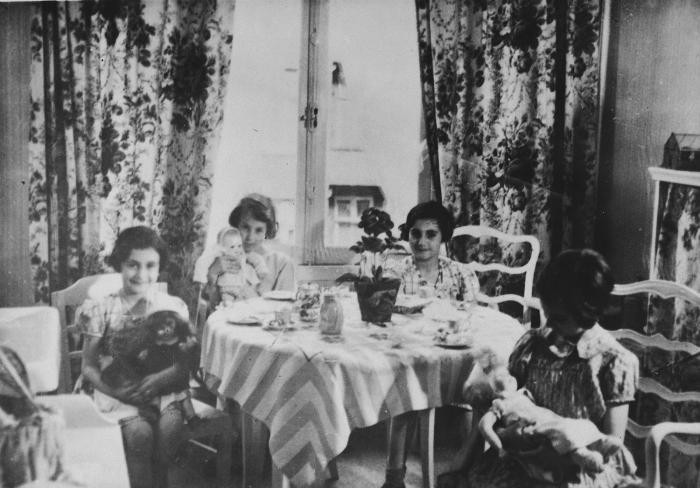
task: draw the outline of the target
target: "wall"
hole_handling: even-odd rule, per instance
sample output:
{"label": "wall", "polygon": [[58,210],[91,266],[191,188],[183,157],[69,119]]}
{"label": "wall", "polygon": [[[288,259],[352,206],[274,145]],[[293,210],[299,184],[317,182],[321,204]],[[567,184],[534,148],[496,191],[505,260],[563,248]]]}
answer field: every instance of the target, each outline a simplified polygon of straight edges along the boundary
{"label": "wall", "polygon": [[700,3],[696,0],[607,0],[612,2],[608,80],[604,93],[600,169],[599,219],[597,231],[597,247],[608,257],[619,283],[648,277],[652,213],[652,188],[647,167],[659,165],[662,159],[664,143],[672,132],[700,133]]}
{"label": "wall", "polygon": [[29,8],[27,4],[6,4],[0,4],[0,181],[2,186],[0,190],[0,307],[7,306],[29,305],[34,303],[30,279],[28,221],[28,184],[29,172],[27,168],[30,106],[29,81],[30,52],[29,48],[30,24]]}

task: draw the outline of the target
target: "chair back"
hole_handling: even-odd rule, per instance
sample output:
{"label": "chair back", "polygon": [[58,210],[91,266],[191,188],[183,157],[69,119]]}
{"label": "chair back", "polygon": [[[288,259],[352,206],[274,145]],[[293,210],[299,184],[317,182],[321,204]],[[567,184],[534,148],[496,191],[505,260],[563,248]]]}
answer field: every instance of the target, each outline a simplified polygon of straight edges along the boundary
{"label": "chair back", "polygon": [[522,295],[511,293],[502,294],[498,292],[494,297],[481,293],[478,301],[490,304],[512,301],[516,302],[524,308],[523,317],[528,316],[528,308],[534,308],[539,310],[539,303],[532,299],[535,271],[540,251],[540,243],[536,237],[529,235],[518,235],[508,234],[486,226],[476,225],[466,225],[455,228],[452,238],[467,236],[479,239],[480,245],[495,240],[501,248],[505,249],[510,246],[529,247],[529,256],[524,264],[512,266],[501,262],[483,262],[473,261],[467,264],[477,273],[496,272],[511,275],[523,275],[524,284]]}
{"label": "chair back", "polygon": [[[622,328],[611,332],[619,342],[637,355],[640,361],[640,378],[636,400],[631,409],[627,427],[628,437],[634,452],[634,439],[645,439],[645,482],[647,487],[660,488],[662,471],[672,476],[686,476],[688,470],[678,469],[677,460],[684,457],[700,455],[700,444],[685,437],[680,439],[675,433],[700,434],[700,422],[687,422],[687,420],[700,420],[697,408],[700,403],[700,365],[696,372],[697,376],[689,382],[684,380],[683,376],[694,373],[687,369],[700,354],[700,347],[692,343],[666,337],[658,333],[646,334],[642,326],[636,330]],[[700,293],[682,284],[661,280],[648,280],[639,282],[614,286],[613,295],[622,297],[645,294],[647,303],[654,297],[684,302],[700,310]],[[662,463],[660,454],[662,440],[671,448]],[[665,420],[686,422],[663,422],[654,424],[654,414],[661,414]],[[695,414],[692,419],[683,419],[683,413]],[[668,482],[680,482],[677,478]]]}
{"label": "chair back", "polygon": [[[86,299],[99,299],[117,291],[122,287],[122,277],[120,273],[105,273],[81,278],[67,288],[51,293],[51,305],[58,310],[61,329],[61,373],[59,379],[59,392],[65,393],[71,391],[75,380],[79,375],[80,363],[82,356],[82,343],[80,335],[74,327],[75,311]],[[160,291],[167,292],[167,283],[160,282],[156,285]],[[77,364],[76,374],[72,374],[74,364]]]}

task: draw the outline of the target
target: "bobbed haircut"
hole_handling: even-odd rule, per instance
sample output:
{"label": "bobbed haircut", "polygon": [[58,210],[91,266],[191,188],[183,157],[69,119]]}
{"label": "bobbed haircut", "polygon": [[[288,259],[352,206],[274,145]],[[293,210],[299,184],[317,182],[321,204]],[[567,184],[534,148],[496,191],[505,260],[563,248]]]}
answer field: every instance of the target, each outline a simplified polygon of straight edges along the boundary
{"label": "bobbed haircut", "polygon": [[243,197],[235,208],[234,208],[229,217],[229,224],[237,229],[244,218],[249,217],[266,224],[266,238],[271,239],[276,236],[277,226],[276,214],[274,204],[270,198],[260,194],[253,193]]}
{"label": "bobbed haircut", "polygon": [[581,327],[590,328],[597,322],[608,304],[614,282],[611,269],[601,254],[591,249],[573,249],[564,251],[550,261],[543,271],[539,279],[537,287],[542,303],[546,305],[561,304],[577,321]]}
{"label": "bobbed haircut", "polygon": [[167,262],[168,256],[167,246],[155,231],[145,226],[134,226],[122,230],[118,235],[111,253],[106,260],[107,264],[117,271],[121,271],[122,264],[128,259],[133,250],[153,249],[159,254],[161,267]]}
{"label": "bobbed haircut", "polygon": [[426,201],[415,206],[408,212],[405,223],[399,226],[401,240],[409,241],[409,234],[410,230],[418,220],[430,219],[431,220],[436,220],[442,236],[442,242],[447,242],[451,239],[455,225],[454,218],[448,209],[438,202],[434,201]]}

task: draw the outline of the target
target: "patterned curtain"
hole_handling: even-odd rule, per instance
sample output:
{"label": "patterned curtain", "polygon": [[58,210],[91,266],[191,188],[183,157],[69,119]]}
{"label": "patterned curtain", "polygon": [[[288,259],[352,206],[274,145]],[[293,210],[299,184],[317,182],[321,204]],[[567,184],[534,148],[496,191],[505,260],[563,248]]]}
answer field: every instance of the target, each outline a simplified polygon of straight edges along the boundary
{"label": "patterned curtain", "polygon": [[[684,284],[695,290],[700,290],[700,189],[684,185],[662,184],[660,195],[660,223],[652,277]],[[700,310],[682,300],[668,300],[655,297],[650,300],[646,332],[650,334],[659,332],[668,338],[700,344]],[[668,387],[677,391],[698,390],[697,381],[700,370],[700,359],[680,364],[678,368],[664,369],[664,365],[682,359],[685,355],[662,354],[658,352],[645,356],[642,366],[648,370],[662,368],[659,380]],[[662,481],[677,488],[696,487],[700,478],[700,458],[687,456],[674,450],[666,450],[662,456]],[[648,404],[639,413],[645,423],[653,423],[665,420],[688,422],[700,422],[700,405],[690,402],[673,405],[654,397],[647,400]]]}
{"label": "patterned curtain", "polygon": [[[416,0],[421,75],[428,150],[436,193],[453,212],[459,224],[483,224],[513,234],[534,234],[541,240],[544,260],[562,249],[592,245],[596,205],[599,56],[599,0]],[[512,264],[520,263],[527,257],[518,246],[498,251],[482,247],[463,246],[455,250],[458,259],[500,260]]]}
{"label": "patterned curtain", "polygon": [[201,251],[210,203],[212,165],[218,143],[232,42],[234,0],[106,1],[48,2],[36,5],[32,26],[30,170],[30,241],[36,301],[48,303],[50,291],[63,288],[82,276],[105,271],[104,259],[120,230],[133,225],[146,225],[156,229],[169,245],[172,258],[161,267],[172,292],[191,302],[193,293],[190,287],[194,257]]}

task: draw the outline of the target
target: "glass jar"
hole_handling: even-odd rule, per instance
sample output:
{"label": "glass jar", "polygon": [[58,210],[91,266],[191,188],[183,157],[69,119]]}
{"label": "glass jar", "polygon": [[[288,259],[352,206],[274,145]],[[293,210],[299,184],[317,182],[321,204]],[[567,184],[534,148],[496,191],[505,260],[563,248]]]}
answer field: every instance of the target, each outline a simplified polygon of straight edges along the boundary
{"label": "glass jar", "polygon": [[341,334],[344,319],[342,306],[336,294],[327,294],[324,295],[320,310],[320,314],[319,327],[322,334],[329,335],[337,335]]}
{"label": "glass jar", "polygon": [[307,282],[299,285],[296,294],[296,305],[299,311],[299,319],[306,322],[315,322],[319,319],[320,299],[321,294],[320,290],[320,286],[316,283]]}

